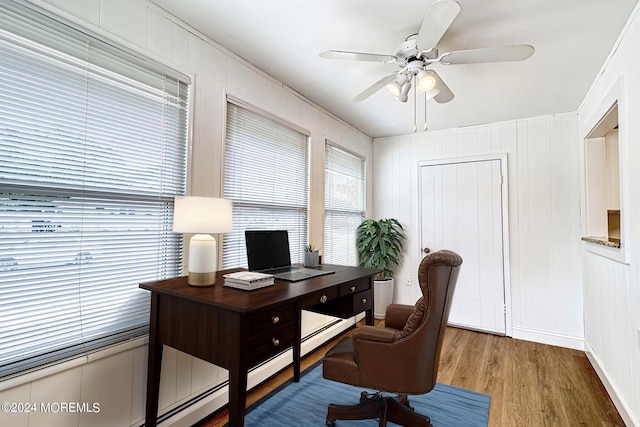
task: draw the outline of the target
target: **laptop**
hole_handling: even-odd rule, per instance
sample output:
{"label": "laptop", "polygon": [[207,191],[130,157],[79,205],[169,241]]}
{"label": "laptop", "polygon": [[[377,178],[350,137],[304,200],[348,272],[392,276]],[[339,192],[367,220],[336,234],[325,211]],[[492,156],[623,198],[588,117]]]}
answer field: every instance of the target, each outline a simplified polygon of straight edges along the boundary
{"label": "laptop", "polygon": [[268,274],[272,274],[275,278],[293,282],[299,281],[318,276],[335,273],[333,271],[296,267],[291,265],[288,232],[285,230],[245,230],[245,237],[248,265],[249,271],[254,271]]}

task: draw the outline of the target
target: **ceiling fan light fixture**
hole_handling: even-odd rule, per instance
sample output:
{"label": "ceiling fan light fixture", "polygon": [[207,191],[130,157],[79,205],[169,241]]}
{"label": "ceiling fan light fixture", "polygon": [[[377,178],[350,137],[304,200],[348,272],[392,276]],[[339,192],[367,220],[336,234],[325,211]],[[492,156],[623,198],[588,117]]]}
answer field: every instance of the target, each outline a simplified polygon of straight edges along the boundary
{"label": "ceiling fan light fixture", "polygon": [[430,90],[425,92],[427,101],[432,99],[440,93],[440,90],[438,89],[432,89]]}
{"label": "ceiling fan light fixture", "polygon": [[411,88],[411,82],[412,81],[408,80],[401,86],[400,96],[405,95],[407,95],[409,91]]}
{"label": "ceiling fan light fixture", "polygon": [[387,85],[387,88],[392,95],[397,97],[401,94],[402,88],[400,84],[396,81],[393,81]]}
{"label": "ceiling fan light fixture", "polygon": [[426,92],[432,90],[436,83],[435,79],[429,71],[425,70],[421,70],[417,76],[417,88],[421,90]]}
{"label": "ceiling fan light fixture", "polygon": [[[405,74],[400,74],[397,79],[387,85],[387,88],[392,95],[396,97],[400,96],[403,92],[405,86],[408,81],[408,76]],[[408,89],[407,90],[408,93]]]}

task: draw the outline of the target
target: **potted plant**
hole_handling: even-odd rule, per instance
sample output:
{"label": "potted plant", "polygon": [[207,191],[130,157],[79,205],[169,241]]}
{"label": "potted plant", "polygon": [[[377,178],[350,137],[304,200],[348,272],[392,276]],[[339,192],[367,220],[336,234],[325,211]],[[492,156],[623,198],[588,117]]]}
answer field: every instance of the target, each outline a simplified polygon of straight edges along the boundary
{"label": "potted plant", "polygon": [[404,239],[403,228],[399,221],[392,218],[376,220],[368,219],[360,224],[356,231],[356,243],[361,267],[368,268],[375,268],[383,270],[374,278],[374,318],[379,319],[384,319],[386,308],[392,301],[394,284],[392,267],[398,265]]}

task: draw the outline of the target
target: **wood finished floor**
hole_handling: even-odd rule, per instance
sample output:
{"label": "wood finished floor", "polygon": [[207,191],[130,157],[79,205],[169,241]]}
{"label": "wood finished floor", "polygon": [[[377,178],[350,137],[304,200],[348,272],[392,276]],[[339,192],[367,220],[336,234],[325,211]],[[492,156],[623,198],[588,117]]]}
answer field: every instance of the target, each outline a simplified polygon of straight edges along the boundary
{"label": "wood finished floor", "polygon": [[[625,426],[584,352],[448,327],[444,340],[439,369],[438,381],[444,383],[484,393],[491,395],[489,418],[489,427],[534,426]],[[292,377],[292,370],[288,369],[251,391],[247,398],[247,407]],[[224,408],[196,425],[199,427],[221,427],[228,421],[228,411]],[[303,358],[301,369],[305,369],[320,360],[337,339]]]}

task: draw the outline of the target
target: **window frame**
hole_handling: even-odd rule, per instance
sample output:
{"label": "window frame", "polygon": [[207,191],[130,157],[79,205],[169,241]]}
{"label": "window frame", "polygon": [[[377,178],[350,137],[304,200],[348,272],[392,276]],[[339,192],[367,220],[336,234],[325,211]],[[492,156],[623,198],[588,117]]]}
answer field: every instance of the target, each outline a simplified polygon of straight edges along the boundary
{"label": "window frame", "polygon": [[[285,229],[289,231],[289,239],[291,259],[292,264],[302,263],[304,259],[304,245],[308,242],[310,225],[311,161],[311,138],[309,132],[298,126],[265,111],[236,97],[226,94],[225,111],[224,145],[222,159],[222,192],[224,198],[232,200],[233,205],[234,231],[223,236],[220,265],[225,268],[247,267],[244,234],[244,229]],[[227,163],[229,154],[229,106],[243,110],[261,120],[269,121],[275,126],[297,134],[304,139],[304,174],[297,172],[301,181],[304,175],[304,197],[290,206],[280,205],[271,205],[260,202],[246,200],[242,201],[229,192],[230,183],[227,175],[230,169]],[[278,220],[279,216],[273,216],[271,221],[265,219],[262,223],[247,225],[245,221],[255,217],[250,211],[258,211],[271,212],[279,210],[292,212],[296,209],[305,213],[294,223]],[[244,215],[238,213],[243,210]]]}
{"label": "window frame", "polygon": [[[336,263],[337,260],[333,258],[332,252],[333,244],[328,242],[327,221],[330,216],[329,211],[346,214],[352,214],[355,216],[359,211],[359,219],[358,224],[353,223],[356,227],[366,218],[367,194],[367,162],[366,157],[346,148],[342,145],[327,139],[326,138],[324,148],[324,183],[325,181],[324,190],[323,210],[324,214],[323,217],[324,223],[323,227],[324,237],[323,248],[325,249],[323,262],[332,263]],[[361,183],[362,201],[361,210],[343,209],[328,209],[327,204],[329,188],[327,184],[327,173],[328,169],[327,160],[327,150],[330,146],[331,149],[337,150],[360,161],[361,167]],[[355,242],[355,227],[353,230],[353,245],[351,251],[347,250],[347,264],[357,266],[359,262],[357,250]],[[341,251],[340,257],[344,257]],[[351,260],[354,256],[356,258]]]}
{"label": "window frame", "polygon": [[[109,40],[98,34],[32,4],[24,4],[20,2],[13,2],[1,6],[6,13],[6,19],[15,19],[13,23],[2,29],[2,36],[7,49],[16,49],[17,58],[30,58],[29,52],[38,50],[43,53],[40,59],[42,64],[49,62],[55,66],[57,61],[61,64],[66,61],[70,70],[79,70],[75,68],[84,60],[89,64],[94,62],[81,58],[74,57],[72,50],[66,52],[64,42],[65,38],[79,46],[86,42],[87,52],[99,52],[97,56],[91,57],[96,60],[95,65],[86,65],[87,83],[97,76],[113,84],[117,79],[120,85],[124,85],[127,79],[139,86],[141,91],[151,87],[146,77],[140,74],[136,78],[132,77],[136,72],[127,69],[127,67],[143,69],[149,71],[150,75],[163,76],[164,85],[162,91],[167,96],[167,78],[175,79],[178,98],[184,103],[176,109],[182,109],[182,112],[174,117],[167,115],[167,106],[170,97],[165,96],[163,103],[164,107],[159,109],[158,115],[165,119],[164,124],[174,119],[178,121],[174,129],[180,136],[173,139],[164,130],[160,131],[162,141],[168,138],[173,143],[168,143],[179,153],[170,175],[178,179],[176,187],[169,187],[185,194],[187,182],[187,163],[189,156],[188,150],[190,137],[192,102],[190,77]],[[148,271],[141,280],[158,280],[182,271],[182,259],[184,241],[182,235],[175,235],[171,230],[172,204],[175,190],[162,196],[159,187],[170,188],[158,184],[158,194],[154,188],[146,196],[134,190],[124,188],[130,181],[125,181],[125,185],[121,185],[121,193],[113,192],[106,196],[109,191],[99,186],[99,182],[91,183],[86,174],[82,171],[83,184],[77,188],[69,185],[65,187],[53,182],[37,181],[33,178],[19,178],[19,174],[15,173],[14,181],[6,181],[11,175],[4,175],[4,193],[8,195],[13,194],[21,197],[5,198],[5,205],[4,214],[0,208],[0,217],[10,218],[3,225],[17,224],[17,215],[16,203],[24,203],[34,197],[41,200],[57,200],[55,210],[50,212],[52,218],[61,218],[69,224],[77,218],[81,220],[94,221],[94,231],[84,228],[85,224],[81,221],[81,231],[78,238],[81,245],[85,242],[89,245],[100,240],[105,217],[103,213],[96,210],[90,215],[87,206],[104,196],[106,200],[113,200],[113,206],[141,206],[145,204],[149,206],[157,206],[162,215],[152,222],[159,227],[159,234],[151,240],[156,239],[156,244],[150,242],[150,246],[158,248],[157,259],[171,259],[170,265],[152,267],[154,272]],[[103,347],[115,344],[141,336],[148,332],[148,315],[140,314],[136,315],[134,323],[123,328],[111,329],[111,323],[100,326],[92,321],[91,316],[101,319],[105,316],[106,309],[96,309],[103,301],[92,296],[93,302],[85,301],[80,303],[80,315],[78,321],[81,329],[80,338],[70,345],[65,344],[46,349],[34,351],[27,356],[14,357],[9,363],[7,358],[0,368],[0,377],[4,378],[19,375],[32,368],[40,368],[51,363],[56,363],[83,355]],[[96,288],[88,288],[85,281],[96,260],[85,250],[81,250],[77,256],[61,268],[77,273],[77,279],[70,279],[73,287],[77,287],[78,301]],[[49,219],[44,219],[41,224],[36,224],[29,220],[32,224],[28,227],[19,226],[13,236],[18,237],[23,234],[31,238],[31,234],[37,235],[39,241],[34,244],[38,247],[43,247],[44,243],[40,242],[48,239],[50,245],[51,239],[62,226],[62,221],[59,227]],[[125,277],[136,277],[128,280],[124,286],[136,295],[135,310],[139,312],[139,307],[145,307],[148,314],[149,302],[147,293],[138,288],[139,278],[128,272]],[[127,236],[127,240],[133,244],[131,231],[138,227],[148,227],[146,217],[134,221],[130,216],[125,222],[132,222],[138,225],[124,227],[122,221],[116,221],[118,229],[126,228],[125,232],[117,231],[117,236]],[[118,279],[114,279],[106,283],[105,273],[95,272],[92,274],[100,274],[100,279],[94,279],[104,284],[105,289],[110,293],[122,288],[111,287]],[[28,272],[18,278],[18,273],[13,273],[16,277],[15,287],[19,290],[23,288],[28,280],[28,274],[38,274],[34,272]],[[42,266],[37,268],[48,271],[53,268],[52,259],[53,253],[47,253],[43,260]],[[7,126],[4,131],[0,128],[0,136],[14,132],[10,119],[6,119]],[[120,320],[128,321],[125,311],[113,311],[113,315]],[[159,247],[167,244],[176,249],[173,255],[167,255],[164,249]],[[125,266],[116,264],[115,258],[111,258],[109,262],[124,273]],[[62,126],[58,125],[53,136],[66,135],[65,131],[61,130]],[[91,139],[86,133],[82,143],[85,151]],[[21,53],[10,44],[14,41],[19,44],[25,52]],[[144,248],[140,246],[139,253],[145,256],[151,255],[146,249],[146,242]],[[24,29],[20,31],[10,32],[11,25],[17,26],[22,25]],[[45,147],[49,147],[55,139],[43,139]],[[86,166],[88,157],[86,151],[80,163]],[[157,235],[155,231],[151,230],[137,236]],[[87,333],[87,329],[93,329],[100,331],[98,335]],[[5,110],[7,118],[13,111],[8,105]],[[36,310],[24,308],[23,313],[36,313]],[[66,251],[62,246],[53,246],[56,251]],[[89,314],[91,303],[95,306],[93,315]],[[11,321],[8,316],[0,319],[3,323]],[[112,152],[107,159],[116,159],[116,154]],[[49,281],[59,277],[59,275],[47,276]],[[8,151],[11,145],[6,138],[7,143],[3,144]],[[32,253],[34,249],[26,248],[26,254]],[[30,212],[32,208],[22,208],[26,213]],[[62,239],[67,241],[70,237],[63,234]],[[116,66],[109,68],[113,58]],[[6,163],[13,164],[19,160],[13,160]],[[19,270],[17,264],[11,270]],[[47,218],[47,214],[43,211],[42,217]],[[163,160],[157,160],[158,163],[164,165]],[[84,93],[82,99],[86,99],[88,95]],[[27,138],[27,134],[16,137]],[[94,195],[93,202],[87,200]],[[64,136],[58,140],[62,141],[68,136]],[[165,176],[164,171],[160,171],[160,175]],[[139,188],[149,188],[146,184]],[[123,89],[122,94],[130,93]],[[131,214],[130,210],[123,218]],[[59,172],[63,177],[66,172]],[[112,86],[104,85],[107,89]],[[115,76],[115,80],[108,79]],[[33,203],[40,203],[36,199]],[[126,104],[129,109],[131,104]],[[151,171],[146,174],[151,176]],[[59,49],[56,43],[60,43]],[[45,93],[37,96],[45,96]],[[180,145],[172,145],[176,142]],[[162,165],[159,169],[165,169]],[[50,37],[51,41],[46,39]],[[117,106],[122,104],[113,104]],[[63,161],[72,161],[67,159]]]}

